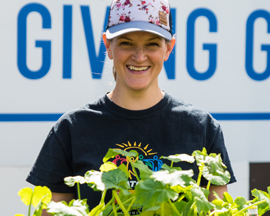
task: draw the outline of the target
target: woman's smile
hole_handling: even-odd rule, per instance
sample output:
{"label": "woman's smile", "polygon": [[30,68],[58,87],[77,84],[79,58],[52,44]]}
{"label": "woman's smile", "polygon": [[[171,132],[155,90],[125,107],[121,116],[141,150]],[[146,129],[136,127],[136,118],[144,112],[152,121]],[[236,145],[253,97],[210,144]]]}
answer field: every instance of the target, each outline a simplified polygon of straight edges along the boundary
{"label": "woman's smile", "polygon": [[127,65],[127,69],[128,69],[130,73],[137,75],[141,75],[147,73],[149,71],[150,67],[151,66],[139,66]]}
{"label": "woman's smile", "polygon": [[132,71],[141,72],[148,70],[150,67],[151,66],[136,66],[128,65],[127,68]]}

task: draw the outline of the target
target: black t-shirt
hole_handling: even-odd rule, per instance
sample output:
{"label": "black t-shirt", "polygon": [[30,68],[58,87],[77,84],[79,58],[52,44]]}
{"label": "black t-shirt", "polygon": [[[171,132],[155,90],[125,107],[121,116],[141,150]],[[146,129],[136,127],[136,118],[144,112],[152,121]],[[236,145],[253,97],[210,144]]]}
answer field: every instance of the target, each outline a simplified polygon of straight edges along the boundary
{"label": "black t-shirt", "polygon": [[[164,98],[158,103],[149,109],[137,111],[133,111],[122,108],[113,103],[106,95],[94,103],[88,104],[81,108],[64,114],[56,123],[51,130],[31,171],[26,180],[35,185],[48,186],[52,192],[65,193],[76,193],[76,187],[72,188],[65,185],[63,179],[68,176],[84,175],[88,170],[98,170],[102,163],[102,160],[109,148],[116,148],[129,151],[136,150],[139,154],[139,159],[143,161],[154,171],[160,170],[163,163],[171,164],[170,162],[159,157],[185,153],[190,155],[196,150],[201,150],[205,147],[208,153],[221,153],[223,161],[231,175],[231,183],[236,182],[231,166],[230,162],[224,142],[222,131],[219,124],[209,113],[183,101],[174,99],[170,95],[165,94]],[[96,206],[99,202],[101,196],[101,192],[95,192],[86,185],[81,185],[81,194],[82,198],[87,198],[90,209]],[[180,165],[183,170],[194,169],[194,179],[197,179],[198,173],[198,169],[196,163],[191,164],[182,162],[174,166]],[[125,159],[118,156],[111,161],[118,165]],[[136,181],[132,173],[129,182],[131,187],[134,188]],[[207,181],[202,178],[202,185],[207,185]]]}

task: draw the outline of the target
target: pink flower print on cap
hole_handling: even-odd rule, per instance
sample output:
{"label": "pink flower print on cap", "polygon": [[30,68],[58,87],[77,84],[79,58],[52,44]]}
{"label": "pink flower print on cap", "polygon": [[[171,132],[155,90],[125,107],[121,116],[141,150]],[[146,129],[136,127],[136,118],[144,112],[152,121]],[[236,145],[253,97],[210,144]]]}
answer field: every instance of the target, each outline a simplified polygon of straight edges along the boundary
{"label": "pink flower print on cap", "polygon": [[171,31],[170,14],[170,8],[168,0],[113,0],[110,10],[109,21],[107,27],[106,37],[110,39],[125,33],[137,31],[145,31],[153,33],[163,37],[169,40],[171,40],[172,35]]}
{"label": "pink flower print on cap", "polygon": [[131,0],[126,0],[124,4],[124,5],[128,5],[131,4],[130,1]]}
{"label": "pink flower print on cap", "polygon": [[125,19],[126,19],[124,15],[121,15],[119,20],[121,21],[125,21]]}
{"label": "pink flower print on cap", "polygon": [[130,22],[131,21],[130,17],[126,16],[125,21],[126,22]]}
{"label": "pink flower print on cap", "polygon": [[122,4],[120,2],[115,6],[118,8],[120,8]]}
{"label": "pink flower print on cap", "polygon": [[168,14],[169,13],[169,9],[165,6],[163,4],[162,9]]}

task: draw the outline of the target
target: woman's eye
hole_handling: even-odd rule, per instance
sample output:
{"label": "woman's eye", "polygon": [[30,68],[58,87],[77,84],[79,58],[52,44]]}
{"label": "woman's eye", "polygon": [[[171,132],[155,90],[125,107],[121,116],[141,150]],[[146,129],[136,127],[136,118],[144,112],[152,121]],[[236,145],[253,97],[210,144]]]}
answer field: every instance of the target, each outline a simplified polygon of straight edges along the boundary
{"label": "woman's eye", "polygon": [[148,46],[157,46],[158,48],[159,44],[157,43],[149,43]]}
{"label": "woman's eye", "polygon": [[133,45],[129,42],[121,42],[120,45],[129,46]]}

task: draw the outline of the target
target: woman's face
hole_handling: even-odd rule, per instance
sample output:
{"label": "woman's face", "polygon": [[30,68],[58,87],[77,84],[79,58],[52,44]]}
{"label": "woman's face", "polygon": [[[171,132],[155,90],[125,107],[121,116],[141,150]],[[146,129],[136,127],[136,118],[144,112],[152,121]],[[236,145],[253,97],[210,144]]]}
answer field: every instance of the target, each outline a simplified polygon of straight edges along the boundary
{"label": "woman's face", "polygon": [[146,89],[158,87],[158,80],[157,78],[163,66],[164,61],[168,59],[173,47],[172,42],[166,42],[165,39],[154,34],[146,32],[131,32],[133,33],[128,33],[115,38],[111,41],[106,41],[106,46],[109,58],[113,60],[114,66],[117,74],[116,83],[116,88],[120,88],[120,90],[146,90]]}

